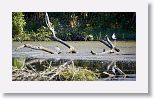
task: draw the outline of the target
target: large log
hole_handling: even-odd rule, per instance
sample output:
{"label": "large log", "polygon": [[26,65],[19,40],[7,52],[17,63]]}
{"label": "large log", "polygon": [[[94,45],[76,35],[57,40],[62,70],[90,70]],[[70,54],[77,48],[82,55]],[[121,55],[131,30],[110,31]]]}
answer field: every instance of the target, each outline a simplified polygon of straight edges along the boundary
{"label": "large log", "polygon": [[75,48],[64,41],[57,37],[56,37],[53,24],[50,22],[49,17],[46,11],[45,17],[45,21],[47,26],[52,33],[53,34],[49,36],[45,36],[47,37],[51,40],[53,40],[57,41],[62,44],[69,48],[69,53],[77,53],[76,49]]}
{"label": "large log", "polygon": [[53,50],[46,48],[42,46],[34,46],[29,44],[26,44],[22,45],[16,48],[16,50],[18,50],[26,47],[27,48],[34,49],[35,50],[39,50],[47,52],[51,54],[59,54],[59,52],[54,52]]}

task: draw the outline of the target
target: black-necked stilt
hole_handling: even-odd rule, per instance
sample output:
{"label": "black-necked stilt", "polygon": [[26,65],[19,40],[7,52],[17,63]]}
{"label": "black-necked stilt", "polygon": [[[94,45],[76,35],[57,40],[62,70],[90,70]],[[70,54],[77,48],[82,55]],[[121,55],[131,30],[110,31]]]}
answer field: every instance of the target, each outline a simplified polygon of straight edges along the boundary
{"label": "black-necked stilt", "polygon": [[115,35],[115,33],[112,34],[112,39],[115,40],[117,39]]}

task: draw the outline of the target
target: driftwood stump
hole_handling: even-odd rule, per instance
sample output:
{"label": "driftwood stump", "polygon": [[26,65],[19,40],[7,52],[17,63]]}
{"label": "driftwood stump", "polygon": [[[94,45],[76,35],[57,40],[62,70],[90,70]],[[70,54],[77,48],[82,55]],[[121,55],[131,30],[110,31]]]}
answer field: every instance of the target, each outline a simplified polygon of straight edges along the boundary
{"label": "driftwood stump", "polygon": [[116,52],[120,52],[120,49],[119,49],[112,43],[108,37],[109,36],[105,36],[105,38],[100,40],[98,40],[109,48],[111,49],[109,51],[105,51],[105,49],[103,52],[99,53],[97,53],[91,50],[91,54],[95,55],[98,54],[103,54],[110,53],[114,53],[114,49]]}

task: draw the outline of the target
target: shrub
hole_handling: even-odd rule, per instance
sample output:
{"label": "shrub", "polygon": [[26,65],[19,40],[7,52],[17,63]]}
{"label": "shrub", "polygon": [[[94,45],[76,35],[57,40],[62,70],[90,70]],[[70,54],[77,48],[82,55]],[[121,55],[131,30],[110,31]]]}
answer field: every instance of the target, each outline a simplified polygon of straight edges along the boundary
{"label": "shrub", "polygon": [[13,12],[12,15],[12,30],[13,34],[12,32],[13,35],[11,36],[15,37],[15,36],[20,34],[23,33],[24,29],[24,27],[26,24],[23,13],[21,12]]}

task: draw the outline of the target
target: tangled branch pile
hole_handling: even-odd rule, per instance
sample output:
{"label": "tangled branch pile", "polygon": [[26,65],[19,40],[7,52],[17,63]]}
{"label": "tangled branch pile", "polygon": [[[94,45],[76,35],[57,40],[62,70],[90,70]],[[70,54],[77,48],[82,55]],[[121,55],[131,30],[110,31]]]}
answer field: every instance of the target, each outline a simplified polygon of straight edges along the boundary
{"label": "tangled branch pile", "polygon": [[68,61],[61,65],[57,67],[58,66],[54,67],[56,66],[51,66],[49,65],[45,70],[41,71],[34,69],[35,68],[31,65],[27,64],[26,63],[24,67],[20,68],[19,69],[19,65],[18,68],[15,68],[15,66],[13,66],[12,79],[14,81],[92,81],[98,79],[98,78],[95,73],[90,70],[89,70],[79,67],[74,66],[74,62],[72,61]]}

